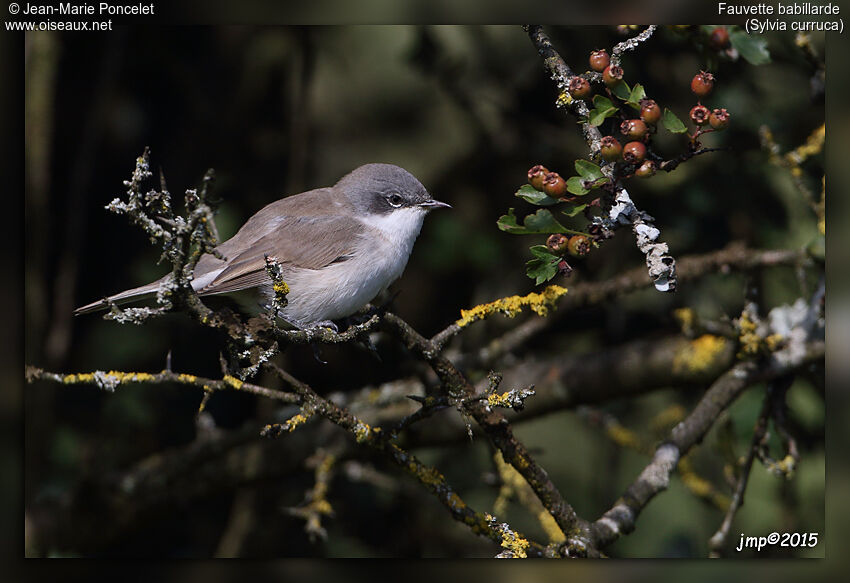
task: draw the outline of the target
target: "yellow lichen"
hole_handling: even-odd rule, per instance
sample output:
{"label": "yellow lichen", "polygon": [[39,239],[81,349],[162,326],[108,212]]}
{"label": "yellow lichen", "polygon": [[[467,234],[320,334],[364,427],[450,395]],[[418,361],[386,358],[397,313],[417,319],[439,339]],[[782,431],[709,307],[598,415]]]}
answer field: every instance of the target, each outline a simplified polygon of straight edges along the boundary
{"label": "yellow lichen", "polygon": [[686,457],[680,460],[678,467],[680,478],[684,486],[694,495],[704,499],[723,511],[727,510],[730,503],[729,497],[716,489],[712,483],[696,473],[689,457]]}
{"label": "yellow lichen", "polygon": [[790,455],[786,455],[783,459],[771,464],[768,464],[768,470],[783,475],[787,478],[793,477],[796,465],[796,460]]}
{"label": "yellow lichen", "polygon": [[530,545],[529,541],[516,533],[512,531],[505,531],[503,535],[501,546],[511,552],[511,558],[527,558],[526,550]]}
{"label": "yellow lichen", "polygon": [[566,537],[554,518],[546,509],[542,509],[536,515],[539,522],[551,543],[561,543],[565,541]]}
{"label": "yellow lichen", "polygon": [[650,422],[650,426],[654,431],[665,432],[685,418],[687,412],[683,405],[675,404],[666,408],[654,416]]}
{"label": "yellow lichen", "polygon": [[150,382],[156,380],[156,376],[149,373],[113,371],[103,373],[99,371],[92,373],[79,373],[66,375],[61,381],[66,384],[108,383],[113,380],[115,385],[128,382]]}
{"label": "yellow lichen", "polygon": [[178,374],[178,381],[189,384],[195,384],[197,381],[197,377],[194,375],[184,373]]}
{"label": "yellow lichen", "polygon": [[278,297],[286,295],[290,293],[290,289],[288,285],[283,281],[273,282],[273,289],[275,293]]}
{"label": "yellow lichen", "polygon": [[764,339],[764,343],[768,350],[772,352],[775,351],[781,347],[784,341],[784,337],[780,334],[776,333],[768,336]]}
{"label": "yellow lichen", "polygon": [[612,423],[607,425],[606,430],[607,435],[612,441],[621,446],[633,449],[640,449],[641,445],[640,440],[636,433],[619,424]]}
{"label": "yellow lichen", "polygon": [[369,425],[361,421],[355,426],[354,431],[355,439],[357,443],[362,443],[368,440],[370,436],[372,429]]}
{"label": "yellow lichen", "polygon": [[825,124],[823,124],[813,131],[807,139],[805,143],[799,146],[794,150],[785,155],[786,162],[793,167],[796,167],[808,158],[821,152],[823,148],[825,140]]}
{"label": "yellow lichen", "polygon": [[465,502],[454,492],[450,492],[448,495],[448,503],[452,510],[457,512],[462,510],[466,508]]}
{"label": "yellow lichen", "polygon": [[538,519],[543,529],[549,538],[550,542],[557,543],[563,542],[566,538],[554,518],[544,507],[523,476],[513,467],[505,462],[501,452],[497,451],[494,455],[494,459],[502,485],[493,507],[493,512],[499,515],[507,514],[507,505],[510,499],[516,496],[520,503],[531,511]]}
{"label": "yellow lichen", "polygon": [[709,334],[705,334],[689,342],[675,354],[673,361],[673,370],[674,374],[705,372],[713,366],[717,358],[726,348],[728,342],[726,338]]}
{"label": "yellow lichen", "polygon": [[491,393],[487,398],[488,405],[492,407],[496,406],[501,407],[511,407],[511,393],[512,392],[508,391],[501,394]]}
{"label": "yellow lichen", "polygon": [[713,489],[710,482],[692,472],[681,472],[681,478],[686,487],[693,493],[701,497],[707,497],[712,493]]}
{"label": "yellow lichen", "polygon": [[679,323],[681,329],[684,334],[691,334],[696,322],[696,314],[694,310],[688,307],[676,309],[673,313],[674,317]]}
{"label": "yellow lichen", "polygon": [[62,380],[63,383],[68,384],[86,383],[90,383],[94,381],[94,375],[90,373],[80,373],[78,374],[70,374],[65,376]]}
{"label": "yellow lichen", "polygon": [[222,380],[236,390],[240,390],[244,384],[241,380],[234,377],[230,375],[225,375]]}
{"label": "yellow lichen", "polygon": [[511,318],[520,313],[524,307],[529,306],[537,315],[546,316],[550,307],[561,297],[567,293],[568,289],[555,285],[550,285],[540,293],[531,293],[525,296],[510,296],[488,303],[479,305],[467,310],[461,310],[461,318],[455,322],[458,326],[463,327],[478,320],[484,319],[495,313],[502,313]]}
{"label": "yellow lichen", "polygon": [[283,428],[289,432],[293,432],[297,427],[305,423],[312,416],[312,412],[302,409],[302,411],[295,415],[291,417],[283,424]]}
{"label": "yellow lichen", "polygon": [[565,91],[559,94],[556,100],[556,106],[561,107],[567,106],[572,103],[573,99],[571,95]]}

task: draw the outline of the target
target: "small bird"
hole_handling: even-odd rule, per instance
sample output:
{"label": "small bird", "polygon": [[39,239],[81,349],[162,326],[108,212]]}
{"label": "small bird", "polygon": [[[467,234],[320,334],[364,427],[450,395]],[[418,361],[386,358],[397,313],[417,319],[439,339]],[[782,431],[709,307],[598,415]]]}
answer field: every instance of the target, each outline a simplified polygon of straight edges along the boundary
{"label": "small bird", "polygon": [[[426,215],[431,209],[451,206],[431,198],[424,186],[409,172],[395,165],[374,163],[360,166],[339,180],[333,187],[321,188],[290,196],[267,205],[249,219],[234,236],[216,247],[224,260],[209,254],[202,255],[195,268],[192,286],[200,296],[251,291],[249,303],[267,305],[274,296],[271,279],[266,270],[266,256],[280,262],[284,282],[289,286],[288,303],[278,314],[285,322],[302,329],[323,325],[335,328],[332,321],[352,315],[378,295],[402,274]],[[108,298],[118,304],[154,297],[165,277],[152,283],[116,294]],[[75,309],[75,315],[106,309],[106,300],[101,300]]]}

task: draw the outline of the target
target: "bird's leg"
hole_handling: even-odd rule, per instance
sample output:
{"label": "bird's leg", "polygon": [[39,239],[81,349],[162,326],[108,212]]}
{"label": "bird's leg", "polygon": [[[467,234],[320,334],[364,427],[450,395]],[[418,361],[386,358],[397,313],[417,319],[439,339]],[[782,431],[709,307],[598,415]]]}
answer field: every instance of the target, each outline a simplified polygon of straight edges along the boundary
{"label": "bird's leg", "polygon": [[[334,333],[338,333],[338,328],[335,323],[329,320],[322,320],[314,323],[308,327],[300,329],[308,332],[317,330],[320,328],[325,328],[329,329]],[[316,361],[322,364],[329,364],[322,357],[319,344],[312,342],[310,344],[313,351],[313,355]]]}

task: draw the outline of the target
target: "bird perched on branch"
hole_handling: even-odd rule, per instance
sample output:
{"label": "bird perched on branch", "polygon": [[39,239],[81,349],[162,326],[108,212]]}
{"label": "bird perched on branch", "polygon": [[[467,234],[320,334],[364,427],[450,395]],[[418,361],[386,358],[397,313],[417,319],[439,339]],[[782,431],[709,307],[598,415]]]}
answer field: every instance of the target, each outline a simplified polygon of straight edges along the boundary
{"label": "bird perched on branch", "polygon": [[[200,296],[249,291],[249,302],[257,306],[267,305],[274,296],[271,279],[266,270],[266,256],[280,264],[283,281],[289,286],[286,306],[278,313],[282,319],[298,328],[332,325],[332,321],[352,315],[378,295],[402,274],[426,215],[432,209],[451,206],[433,199],[414,176],[400,167],[388,164],[367,164],[352,171],[331,187],[321,188],[290,196],[269,204],[251,217],[234,236],[215,248],[223,259],[210,254],[203,255],[196,264],[191,285]],[[166,277],[151,283],[75,309],[76,315],[108,308],[108,301],[120,304],[153,297]]]}

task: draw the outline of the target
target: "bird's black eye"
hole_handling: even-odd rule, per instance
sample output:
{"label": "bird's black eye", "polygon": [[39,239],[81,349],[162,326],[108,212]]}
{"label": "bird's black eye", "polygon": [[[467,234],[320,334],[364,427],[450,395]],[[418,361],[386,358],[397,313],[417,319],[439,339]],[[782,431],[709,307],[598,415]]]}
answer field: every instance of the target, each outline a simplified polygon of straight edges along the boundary
{"label": "bird's black eye", "polygon": [[402,196],[397,193],[392,193],[387,199],[391,206],[397,208],[401,206],[403,202]]}

